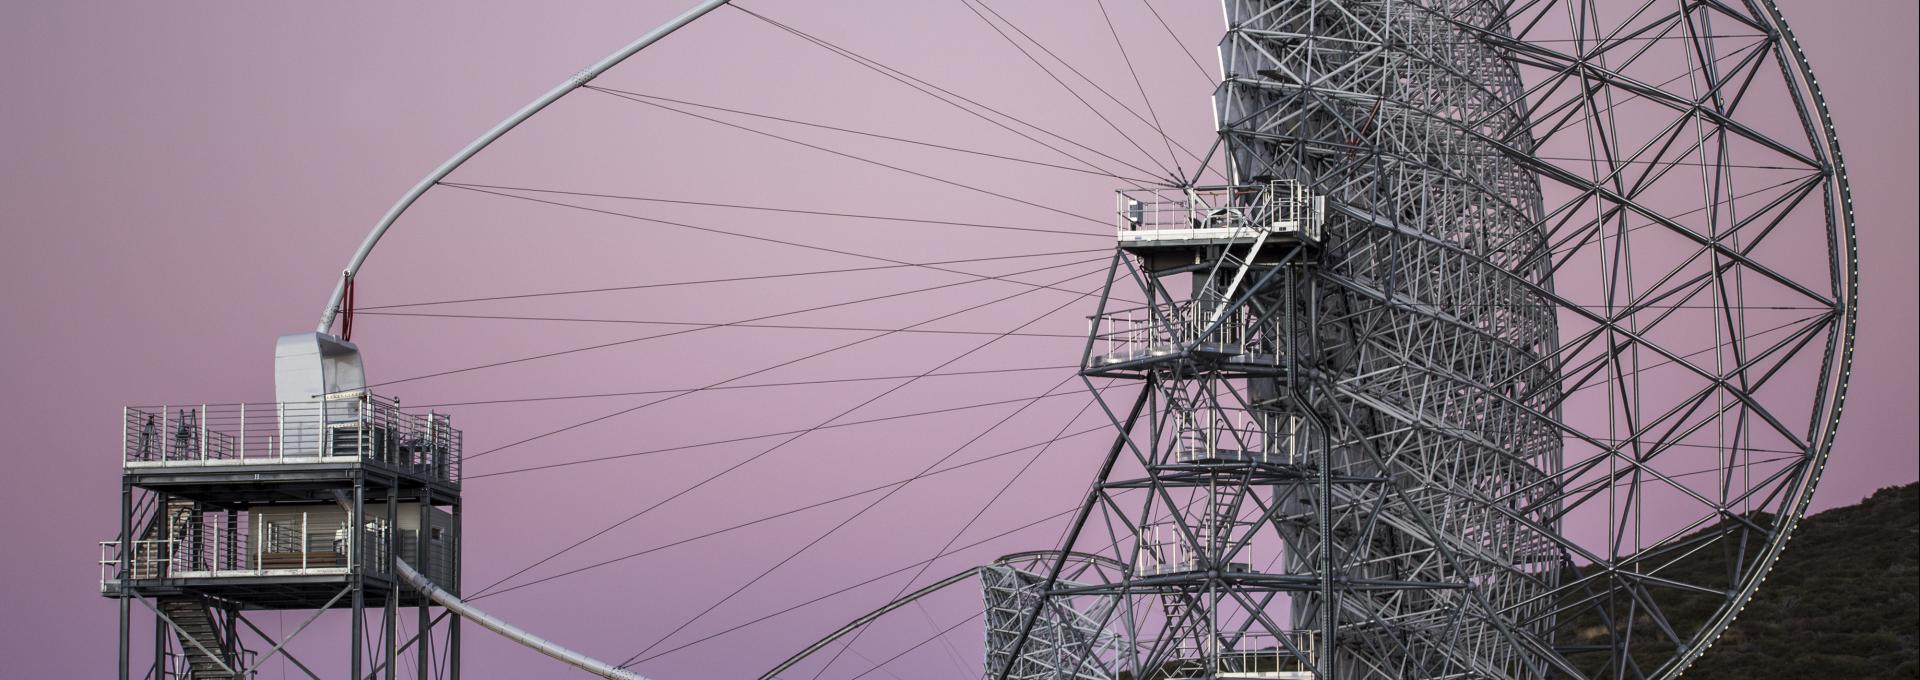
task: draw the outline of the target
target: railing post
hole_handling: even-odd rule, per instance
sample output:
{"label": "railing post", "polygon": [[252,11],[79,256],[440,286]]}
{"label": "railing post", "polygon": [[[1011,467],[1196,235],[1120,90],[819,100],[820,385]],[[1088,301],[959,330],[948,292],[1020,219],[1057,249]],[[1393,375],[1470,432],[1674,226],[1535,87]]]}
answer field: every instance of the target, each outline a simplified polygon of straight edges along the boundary
{"label": "railing post", "polygon": [[348,514],[347,549],[349,555],[348,564],[354,574],[362,573],[361,567],[362,557],[359,548],[361,533],[364,529],[364,523],[362,519],[364,507],[363,490],[360,482],[356,482],[353,506]]}
{"label": "railing post", "polygon": [[309,534],[308,523],[308,513],[303,510],[302,515],[300,552],[301,556],[301,570],[304,572],[308,567]]}
{"label": "railing post", "polygon": [[205,464],[208,460],[208,423],[207,423],[209,412],[205,404],[202,404],[199,412],[198,423],[200,431],[199,435],[202,463]]}
{"label": "railing post", "polygon": [[246,403],[240,403],[238,456],[243,461],[246,457],[246,441],[247,437],[246,418]]}
{"label": "railing post", "polygon": [[169,421],[170,406],[163,404],[161,411],[161,428],[155,435],[160,452],[159,459],[164,462],[169,459],[168,448],[171,437],[171,429]]}

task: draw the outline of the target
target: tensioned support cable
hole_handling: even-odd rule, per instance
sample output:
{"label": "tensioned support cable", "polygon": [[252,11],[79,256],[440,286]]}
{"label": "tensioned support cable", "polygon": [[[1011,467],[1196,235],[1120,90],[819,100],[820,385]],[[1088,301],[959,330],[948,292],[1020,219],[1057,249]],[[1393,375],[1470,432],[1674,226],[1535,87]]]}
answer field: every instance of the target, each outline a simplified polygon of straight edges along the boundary
{"label": "tensioned support cable", "polygon": [[474,156],[500,138],[556,101],[651,45],[715,9],[727,4],[730,0],[704,0],[697,5],[578,73],[525,106],[471,142],[417,183],[382,216],[355,252],[344,270],[345,274],[332,292],[316,331],[328,334],[341,307],[346,291],[346,283],[360,268],[375,246],[398,218],[429,190]]}
{"label": "tensioned support cable", "polygon": [[[429,306],[574,295],[749,281],[906,268],[935,265],[1028,259],[1061,255],[1079,255],[1111,252],[1110,248],[1101,248],[1014,255],[971,258],[804,271],[778,274],[769,274],[598,287],[426,301],[358,307],[362,311]],[[450,186],[464,186],[457,183],[444,183]]]}
{"label": "tensioned support cable", "polygon": [[[350,259],[328,300],[316,329],[320,334],[329,332],[347,297],[350,283],[375,246],[398,218],[429,190],[482,150],[556,101],[642,50],[715,9],[727,4],[730,0],[705,0],[556,86],[480,136],[432,171],[398,200],[374,226]],[[547,642],[466,605],[447,593],[436,588],[404,563],[395,559],[403,577],[410,576],[425,595],[500,634],[575,667],[606,678],[621,680],[640,680],[640,676]]]}

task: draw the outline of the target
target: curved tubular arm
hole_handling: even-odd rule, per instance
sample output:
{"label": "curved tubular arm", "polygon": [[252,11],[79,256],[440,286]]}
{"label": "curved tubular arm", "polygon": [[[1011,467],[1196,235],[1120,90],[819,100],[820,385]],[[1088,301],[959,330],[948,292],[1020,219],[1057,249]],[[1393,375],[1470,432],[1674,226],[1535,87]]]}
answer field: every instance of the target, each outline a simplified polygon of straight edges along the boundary
{"label": "curved tubular arm", "polygon": [[483,149],[557,100],[647,47],[720,6],[727,4],[729,0],[702,0],[699,4],[575,75],[524,107],[470,143],[424,178],[399,199],[379,220],[351,258],[332,293],[316,330],[321,333],[329,333],[345,296],[347,282],[359,269],[382,236],[403,213],[426,192]]}
{"label": "curved tubular arm", "polygon": [[512,640],[569,665],[610,680],[646,680],[641,676],[565,648],[520,629],[470,605],[435,585],[404,561],[394,558],[394,566],[400,576],[419,591],[448,610]]}
{"label": "curved tubular arm", "polygon": [[927,586],[857,618],[787,659],[777,666],[760,676],[760,680],[771,680],[813,654],[818,652],[837,640],[887,613],[897,609],[928,595],[965,580],[978,572],[980,567],[973,567],[957,573]]}
{"label": "curved tubular arm", "polygon": [[[534,635],[476,608],[434,584],[431,580],[396,555],[392,561],[396,573],[424,596],[448,610],[516,642],[569,665],[610,680],[647,680],[634,673],[578,653]],[[354,517],[354,510],[344,491],[335,490],[333,494],[335,500],[350,517]]]}

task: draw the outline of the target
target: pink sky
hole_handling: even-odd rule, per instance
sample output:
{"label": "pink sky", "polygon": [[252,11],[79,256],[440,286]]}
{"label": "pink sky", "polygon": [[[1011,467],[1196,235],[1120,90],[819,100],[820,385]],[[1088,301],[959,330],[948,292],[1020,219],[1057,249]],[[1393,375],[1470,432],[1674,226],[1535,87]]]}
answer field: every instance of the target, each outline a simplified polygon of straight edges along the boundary
{"label": "pink sky", "polygon": [[[113,533],[120,405],[269,399],[272,338],[311,328],[339,269],[375,218],[430,167],[528,99],[678,10],[685,0],[478,5],[467,3],[346,3],[317,8],[230,3],[10,3],[0,11],[0,83],[9,94],[0,144],[8,245],[0,254],[10,393],[3,411],[11,485],[0,501],[1,576],[8,614],[0,622],[0,662],[10,677],[104,677],[112,664],[114,605],[97,593],[96,544]],[[1903,0],[1781,1],[1825,89],[1849,162],[1859,223],[1862,314],[1848,409],[1815,505],[1830,508],[1920,476],[1916,453],[1916,159],[1915,4]],[[870,167],[824,164],[805,151],[743,142],[599,93],[577,94],[456,177],[466,181],[955,218],[1100,233],[1097,224],[1003,207],[963,191],[912,184]],[[872,264],[863,260],[654,230],[441,189],[373,257],[364,280],[361,305]],[[887,107],[864,98],[884,84],[736,14],[718,14],[598,83],[1035,157],[1032,147],[993,136],[977,122],[886,89]],[[838,518],[838,510],[487,601],[516,622],[597,655],[621,660]],[[530,473],[468,483],[468,582],[482,585],[755,451],[750,444],[689,456]],[[573,566],[910,474],[1003,412],[817,434],[679,512],[651,516],[566,558]],[[1051,87],[957,5],[764,3],[768,12],[957,90],[979,92],[1045,126],[1101,134],[1074,101],[1021,96]],[[694,386],[858,337],[765,329],[689,336],[633,351],[405,384],[382,390],[414,403]],[[1011,469],[985,467],[919,485],[688,632],[716,629],[927,554]],[[740,393],[650,409],[617,425],[558,436],[473,462],[469,474],[809,425],[880,391]],[[358,331],[373,382],[665,329],[651,326],[535,324],[363,317]],[[618,297],[487,307],[488,312],[716,322],[951,280],[883,273]],[[841,221],[599,202],[595,206],[763,233],[915,261],[1104,247],[1104,240],[1063,235],[871,230]],[[661,678],[714,677],[756,669],[893,591],[896,581],[847,604],[780,621],[741,637],[642,667]],[[983,340],[965,334],[878,340],[864,350],[759,377],[766,381],[919,373]],[[1108,207],[1112,179],[1005,170],[985,160],[941,157],[939,171],[1095,216]],[[1003,528],[1067,507],[1083,483],[1097,434],[1049,456],[979,526]],[[470,455],[638,400],[456,409]],[[1203,149],[1211,123],[1204,84],[1186,61],[1164,50],[1141,73],[1164,117]],[[1041,393],[1060,374],[1016,374],[918,387],[849,420]],[[1018,290],[940,294],[803,318],[811,325],[903,325]],[[1064,365],[1074,362],[1075,340],[1024,336],[946,370]],[[1048,399],[956,461],[1011,449],[1051,435],[1083,400]],[[480,678],[552,672],[553,663],[469,628],[468,669]],[[1111,48],[1106,30],[1072,30],[1090,15],[1076,10],[1022,24],[1067,54]],[[928,327],[949,330],[1007,329],[1067,300],[1059,296],[961,314]],[[1210,68],[1219,10],[1210,4],[1169,20]],[[1098,255],[969,266],[996,275]],[[1088,74],[1128,98],[1123,67],[1107,62]],[[1027,330],[1074,335],[1085,328],[1071,311]],[[1095,269],[1086,263],[1027,276],[1048,283]],[[931,456],[873,457],[924,443]],[[1056,535],[1036,530],[1022,544],[1047,548]],[[922,582],[965,566],[939,562]]]}

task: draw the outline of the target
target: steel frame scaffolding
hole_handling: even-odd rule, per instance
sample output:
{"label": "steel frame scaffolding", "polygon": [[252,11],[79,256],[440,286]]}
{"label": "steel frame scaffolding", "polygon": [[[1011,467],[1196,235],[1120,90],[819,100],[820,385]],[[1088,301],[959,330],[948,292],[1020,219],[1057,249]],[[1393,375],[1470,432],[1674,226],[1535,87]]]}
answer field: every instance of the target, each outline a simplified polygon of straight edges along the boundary
{"label": "steel frame scaffolding", "polygon": [[[768,678],[898,607],[972,576],[984,587],[988,677],[1101,679],[1672,678],[1701,656],[1763,581],[1813,495],[1843,406],[1857,310],[1856,256],[1845,166],[1816,81],[1772,0],[1653,0],[1617,7],[1589,0],[1223,0],[1227,25],[1213,102],[1219,140],[1191,177],[1118,193],[1117,240],[1078,372],[1117,434],[1057,550],[1016,555],[935,583],[860,618],[780,665]],[[239,436],[214,435],[206,408],[127,441],[118,538],[102,558],[102,591],[120,604],[120,678],[134,676],[136,602],[156,615],[149,677],[238,678],[277,658],[317,678],[285,645],[327,610],[350,612],[352,678],[396,677],[401,653],[418,649],[418,677],[459,677],[460,618],[395,577],[439,568],[423,537],[408,561],[397,530],[401,502],[416,502],[424,529],[435,506],[459,513],[458,462],[401,468],[360,448],[341,460],[325,434],[249,448],[244,406]],[[654,41],[726,2],[707,0],[535,100],[432,172],[384,216],[349,262],[318,327],[350,320],[352,277],[381,236],[416,199],[501,135]],[[344,508],[341,548],[316,551],[303,523],[294,551],[238,548],[254,506],[330,504]],[[627,675],[505,625],[489,628],[607,678]],[[290,637],[274,640],[247,616],[250,611],[313,610]],[[418,607],[415,636],[400,640],[400,607]],[[1137,393],[1095,386],[1094,378],[1137,382]],[[1704,561],[1721,573],[1701,578],[1675,567]],[[1760,187],[1757,170],[1789,172],[1789,180]],[[1697,622],[1672,615],[1683,606],[1713,611]],[[1199,186],[1209,168],[1227,177],[1225,186]],[[337,405],[323,404],[310,423],[330,422]],[[441,580],[458,593],[458,557]]]}
{"label": "steel frame scaffolding", "polygon": [[[433,611],[434,603],[400,578],[395,565],[403,559],[457,589],[460,576],[458,436],[439,415],[418,417],[432,429],[405,438],[396,418],[337,417],[316,445],[325,455],[288,458],[276,455],[213,455],[216,441],[247,441],[249,433],[282,432],[299,418],[295,408],[276,408],[283,422],[208,419],[208,407],[128,409],[118,540],[103,542],[101,593],[119,604],[118,678],[211,680],[252,677],[269,664],[283,662],[314,680],[321,676],[288,646],[328,611],[344,614],[348,621],[347,677],[370,680],[403,677],[456,679],[460,674],[460,615]],[[252,616],[269,611],[310,611],[285,635],[269,635]],[[141,607],[154,614],[152,648],[143,672],[132,622]],[[132,423],[146,424],[146,413],[178,413],[158,438]],[[282,528],[270,520],[278,513],[302,518]],[[401,630],[405,607],[414,609],[411,631]],[[328,521],[308,523],[308,515],[326,515]]]}
{"label": "steel frame scaffolding", "polygon": [[[1103,586],[1066,585],[1058,561],[1010,647],[1014,655],[1052,620],[1039,614],[1053,597],[1119,597],[1110,626],[1124,642],[1106,662],[1133,678],[1417,678],[1674,677],[1701,654],[1758,586],[1801,513],[1831,444],[1850,360],[1856,278],[1844,167],[1810,73],[1777,12],[1768,2],[1647,4],[1623,18],[1587,2],[1228,0],[1215,109],[1229,186],[1225,203],[1188,191],[1187,222],[1175,237],[1133,235],[1159,226],[1164,208],[1123,197],[1116,212],[1121,235],[1084,357],[1082,376],[1139,379],[1144,385],[1130,411],[1098,399],[1120,432],[1060,550],[1105,554],[1129,566]],[[1787,93],[1775,103],[1800,115],[1805,138],[1772,138],[1742,120],[1749,87],[1768,63],[1778,66]],[[1802,226],[1827,246],[1827,269],[1810,277],[1755,254],[1781,225]],[[1298,183],[1327,205],[1323,224],[1291,232],[1260,218],[1274,182]],[[1811,420],[1803,431],[1786,426],[1761,388],[1791,365],[1810,366]],[[1816,312],[1785,339],[1751,344],[1749,317],[1769,294]],[[1758,154],[1806,173],[1782,196],[1747,200],[1735,187]],[[1629,70],[1659,40],[1682,41],[1687,72],[1653,84]],[[1579,302],[1562,287],[1575,253],[1599,259],[1602,302]],[[1700,167],[1700,202],[1683,213],[1655,187],[1675,168]],[[1724,580],[1683,583],[1672,566],[1704,555],[1725,560]],[[1665,611],[1686,596],[1716,598],[1718,613],[1684,627]],[[1668,467],[1687,446],[1716,449],[1715,465],[1693,474]],[[1681,522],[1649,522],[1652,496],[1700,506]],[[1667,365],[1687,387],[1650,399],[1642,374]],[[1568,403],[1590,386],[1608,390],[1600,415],[1568,416]],[[1692,257],[1636,265],[1630,238],[1644,228],[1637,240]],[[1751,461],[1757,439],[1785,443],[1786,464],[1766,469]],[[1590,158],[1557,158],[1543,149],[1585,132]],[[1569,16],[1571,39],[1538,38],[1543,20]],[[1117,288],[1153,302],[1135,310],[1109,310]],[[1604,544],[1576,538],[1575,518],[1604,525]],[[1623,123],[1611,112],[1631,102],[1660,115]],[[1014,677],[1004,652],[989,659],[989,677]],[[1715,341],[1699,352],[1676,345],[1689,332]],[[1674,321],[1689,304],[1707,310],[1708,322]],[[1735,46],[1715,24],[1754,32]],[[1268,650],[1276,661],[1251,669],[1245,655]],[[1794,211],[1818,193],[1825,211]]]}

